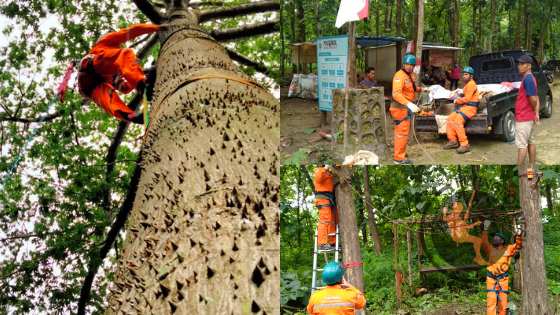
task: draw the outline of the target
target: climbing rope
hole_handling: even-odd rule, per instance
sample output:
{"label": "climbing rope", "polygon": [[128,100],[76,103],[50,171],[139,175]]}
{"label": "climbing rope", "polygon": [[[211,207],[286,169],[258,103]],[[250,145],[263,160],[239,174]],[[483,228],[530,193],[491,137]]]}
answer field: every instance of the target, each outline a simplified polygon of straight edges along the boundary
{"label": "climbing rope", "polygon": [[[12,176],[16,171],[26,152],[31,142],[41,127],[42,126],[38,126],[30,132],[25,140],[21,150],[20,151],[12,162],[6,173],[3,177],[0,183],[0,189],[3,189],[6,183]],[[42,116],[38,119],[36,123],[41,123],[45,121],[49,116],[48,114]],[[48,105],[48,108],[56,102],[56,98],[51,98]]]}

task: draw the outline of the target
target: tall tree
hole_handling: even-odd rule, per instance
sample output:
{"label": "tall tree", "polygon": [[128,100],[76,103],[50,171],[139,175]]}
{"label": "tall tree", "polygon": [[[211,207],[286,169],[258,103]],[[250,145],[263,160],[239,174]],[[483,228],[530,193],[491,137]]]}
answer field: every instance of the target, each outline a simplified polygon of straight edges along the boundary
{"label": "tall tree", "polygon": [[403,4],[403,0],[396,0],[396,34],[397,36],[401,36],[402,34],[402,14]]}
{"label": "tall tree", "polygon": [[342,240],[343,263],[351,263],[351,267],[347,269],[346,274],[348,281],[363,292],[364,291],[363,270],[362,265],[352,265],[353,263],[362,263],[362,258],[359,239],[358,227],[355,208],[351,186],[351,168],[343,166],[334,168],[334,174],[338,184],[335,189],[335,193],[337,204],[340,236]]}
{"label": "tall tree", "polygon": [[306,40],[306,31],[305,14],[304,9],[303,0],[294,0],[295,2],[296,18],[297,32],[296,41],[299,42],[305,42]]}
{"label": "tall tree", "polygon": [[[258,11],[253,3],[245,10],[225,9],[196,13],[188,7],[188,2],[174,1],[167,4],[169,27],[160,34],[162,46],[157,62],[157,76],[151,121],[144,140],[136,173],[137,189],[126,201],[132,206],[122,255],[119,260],[113,288],[109,297],[108,313],[134,312],[139,313],[203,313],[232,312],[240,309],[270,313],[278,312],[279,260],[278,217],[278,160],[277,151],[279,136],[277,116],[278,102],[266,91],[240,72],[228,53],[216,40],[229,40],[266,32],[266,24],[244,26],[239,29],[214,31],[210,35],[197,29],[198,24],[212,18],[221,18]],[[138,1],[139,8],[155,23],[163,18],[149,2]]]}
{"label": "tall tree", "polygon": [[522,261],[521,265],[522,275],[522,314],[548,314],[548,295],[542,292],[547,292],[547,282],[544,261],[544,254],[543,231],[540,201],[539,186],[529,182],[526,175],[524,176],[520,173],[519,179],[520,197],[521,205],[525,221],[525,232],[524,243],[522,251]]}
{"label": "tall tree", "polygon": [[424,26],[424,2],[424,0],[417,1],[418,6],[417,7],[416,28],[415,28],[417,33],[416,38],[416,49],[415,53],[417,60],[417,64],[420,64],[422,60],[422,48],[423,44]]}
{"label": "tall tree", "polygon": [[379,236],[375,215],[373,207],[371,203],[371,197],[372,197],[369,184],[369,170],[370,166],[364,166],[363,172],[364,190],[364,204],[367,211],[368,222],[369,228],[374,245],[374,248],[377,255],[380,255],[382,250],[381,244],[381,240]]}

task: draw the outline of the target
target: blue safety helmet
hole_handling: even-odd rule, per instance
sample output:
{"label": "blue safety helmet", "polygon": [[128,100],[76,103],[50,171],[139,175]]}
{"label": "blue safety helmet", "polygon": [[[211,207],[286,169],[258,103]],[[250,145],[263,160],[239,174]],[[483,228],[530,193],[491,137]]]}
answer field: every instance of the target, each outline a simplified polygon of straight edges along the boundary
{"label": "blue safety helmet", "polygon": [[327,285],[332,285],[343,282],[342,281],[342,279],[345,271],[344,270],[340,263],[335,261],[331,261],[326,264],[323,269],[322,276],[322,281]]}
{"label": "blue safety helmet", "polygon": [[408,64],[415,65],[416,63],[416,57],[414,55],[410,54],[405,54],[403,57],[403,65]]}
{"label": "blue safety helmet", "polygon": [[465,68],[464,66],[463,73],[469,73],[470,75],[474,75],[475,73],[474,69],[472,67],[468,66],[466,66]]}

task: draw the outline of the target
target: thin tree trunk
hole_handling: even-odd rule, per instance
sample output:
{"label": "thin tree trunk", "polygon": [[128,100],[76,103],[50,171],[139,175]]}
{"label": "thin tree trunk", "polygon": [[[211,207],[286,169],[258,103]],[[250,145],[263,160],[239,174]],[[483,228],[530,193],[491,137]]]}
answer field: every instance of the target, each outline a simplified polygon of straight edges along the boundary
{"label": "thin tree trunk", "polygon": [[284,25],[285,21],[284,20],[284,1],[280,1],[280,22],[279,29],[281,41],[280,60],[280,76],[282,80],[285,76],[285,42]]}
{"label": "thin tree trunk", "polygon": [[[292,43],[293,43],[297,42],[296,27],[296,9],[295,5],[294,1],[290,1],[290,5],[291,13],[293,13],[289,15],[290,17],[290,34],[292,35],[291,42]],[[297,73],[296,66],[293,62],[289,62],[292,64],[292,73]],[[290,55],[291,57],[291,52]]]}
{"label": "thin tree trunk", "polygon": [[540,35],[539,38],[538,54],[539,62],[543,63],[544,58],[544,48],[545,40],[547,36],[548,24],[549,19],[548,17],[544,19],[541,29],[542,30]]}
{"label": "thin tree trunk", "polygon": [[379,236],[375,215],[371,202],[371,194],[369,184],[369,170],[370,166],[365,166],[363,171],[364,175],[364,204],[367,210],[368,216],[368,223],[372,239],[374,243],[374,247],[376,255],[380,255],[382,250],[381,244],[381,240]]}
{"label": "thin tree trunk", "polygon": [[348,42],[349,47],[348,56],[348,74],[347,72],[349,85],[347,88],[352,88],[357,85],[356,68],[356,51],[355,28],[355,22],[348,22],[348,36],[349,44]]}
{"label": "thin tree trunk", "polygon": [[[351,169],[348,167],[336,167],[334,173],[338,182],[335,192],[337,203],[339,226],[339,230],[342,241],[343,262],[350,263],[355,263],[362,262],[358,233],[358,227],[356,219],[354,202],[351,187]],[[364,291],[363,272],[362,266],[356,266],[347,269],[346,274],[348,282],[362,291]]]}
{"label": "thin tree trunk", "polygon": [[305,14],[303,4],[303,0],[295,0],[296,11],[297,27],[297,37],[296,37],[298,42],[305,42],[306,38],[305,21]]}
{"label": "thin tree trunk", "polygon": [[316,38],[319,38],[321,35],[321,27],[320,10],[321,2],[320,0],[316,0],[315,12],[316,14]]}
{"label": "thin tree trunk", "polygon": [[402,34],[402,12],[403,0],[396,0],[396,34],[397,36],[401,36]]}
{"label": "thin tree trunk", "polygon": [[376,36],[380,36],[380,4],[381,0],[376,0],[376,6],[375,4],[376,12],[375,20],[376,26]]}
{"label": "thin tree trunk", "polygon": [[[523,28],[524,23],[523,22],[523,5],[521,0],[519,0],[518,3],[517,13],[518,13],[516,21],[517,26],[515,29],[516,31],[512,33],[515,33],[515,47],[513,48],[521,48],[521,36]],[[510,19],[510,23],[512,22]]]}
{"label": "thin tree trunk", "polygon": [[297,184],[296,182],[297,190],[297,206],[296,219],[298,223],[296,226],[297,242],[298,246],[302,245],[301,244],[301,230],[299,222],[301,222],[301,207],[303,203],[302,198],[303,193],[302,191],[303,189],[301,180],[301,176],[303,175],[300,171],[300,169],[297,169]]}
{"label": "thin tree trunk", "polygon": [[554,212],[554,208],[552,194],[552,188],[550,183],[548,181],[545,185],[545,192],[547,203],[547,208],[549,209],[549,213],[553,214]]}
{"label": "thin tree trunk", "polygon": [[525,220],[525,234],[522,252],[522,307],[521,314],[548,314],[548,298],[545,268],[543,259],[544,255],[543,230],[541,214],[540,199],[538,186],[532,188],[526,176],[519,176],[520,198],[523,213]]}
{"label": "thin tree trunk", "polygon": [[417,65],[422,63],[422,48],[423,44],[424,22],[424,2],[425,1],[422,0],[418,1],[418,7],[417,9],[418,11],[416,31],[417,31],[416,42],[416,50],[415,54],[417,59]]}
{"label": "thin tree trunk", "polygon": [[493,51],[494,43],[494,38],[497,34],[496,29],[496,18],[498,14],[496,11],[496,0],[491,0],[490,3],[490,14],[489,14],[491,21],[491,30],[489,38],[489,51]]}
{"label": "thin tree trunk", "polygon": [[[159,35],[164,39],[157,62],[157,78],[150,124],[142,146],[142,171],[136,195],[126,228],[126,239],[117,264],[114,283],[108,298],[107,314],[239,314],[253,312],[279,313],[279,213],[278,204],[279,182],[279,160],[277,150],[279,143],[278,116],[279,102],[267,91],[249,83],[250,78],[244,75],[231,60],[223,46],[193,28],[198,23],[191,11],[175,11],[168,28]],[[211,77],[196,80],[197,76]]]}
{"label": "thin tree trunk", "polygon": [[525,31],[525,49],[530,51],[532,46],[531,41],[531,19],[529,15],[529,5],[527,0],[525,0],[524,3],[524,11]]}

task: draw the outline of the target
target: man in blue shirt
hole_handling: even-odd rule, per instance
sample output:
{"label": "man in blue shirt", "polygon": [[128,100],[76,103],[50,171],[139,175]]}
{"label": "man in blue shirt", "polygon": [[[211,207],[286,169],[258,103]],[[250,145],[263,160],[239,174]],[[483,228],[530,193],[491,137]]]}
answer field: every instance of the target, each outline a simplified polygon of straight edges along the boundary
{"label": "man in blue shirt", "polygon": [[375,80],[375,68],[373,67],[368,67],[365,73],[365,77],[360,83],[361,86],[365,88],[370,88],[378,86],[377,82]]}

